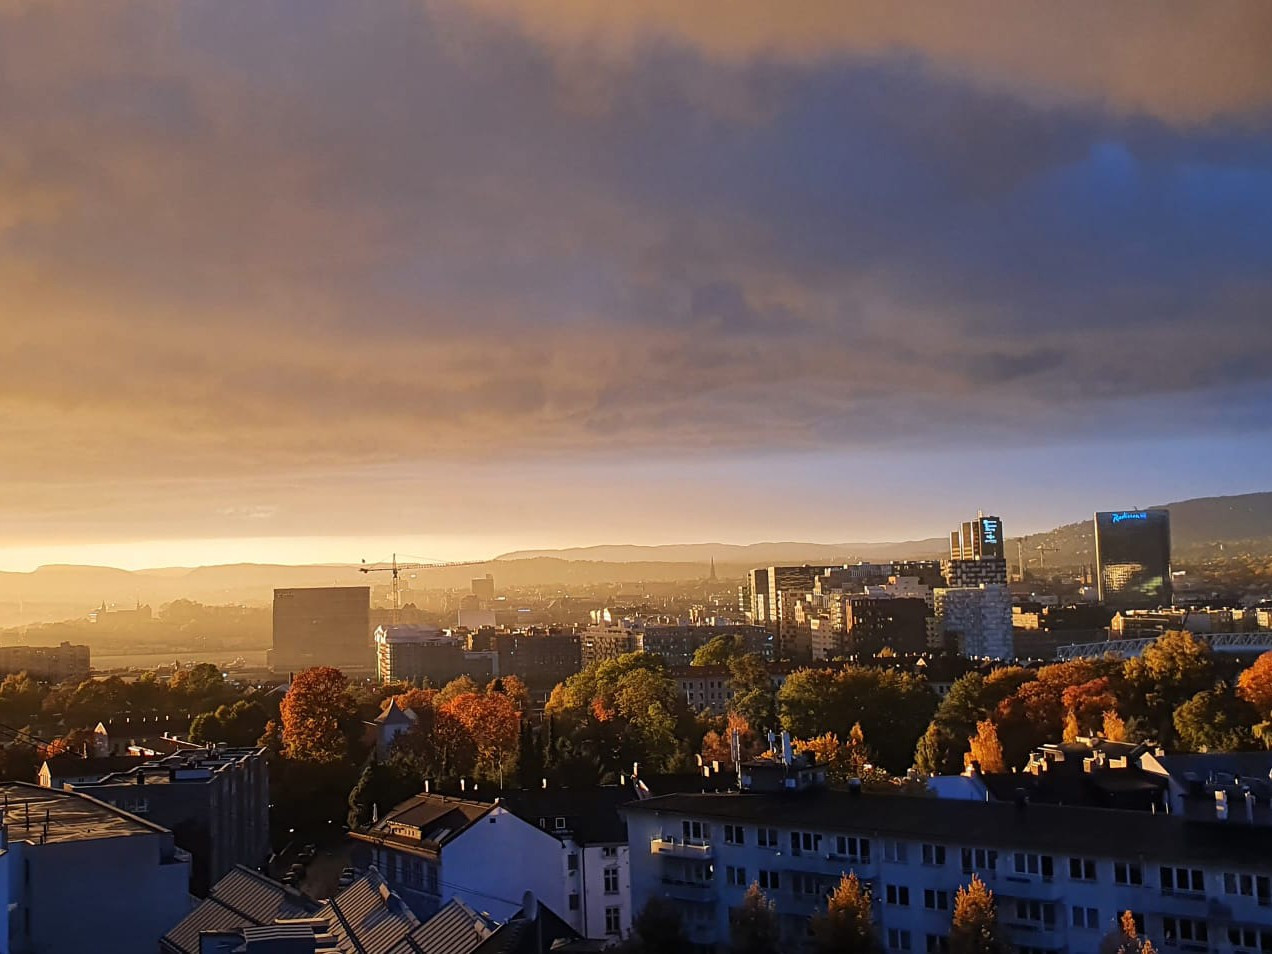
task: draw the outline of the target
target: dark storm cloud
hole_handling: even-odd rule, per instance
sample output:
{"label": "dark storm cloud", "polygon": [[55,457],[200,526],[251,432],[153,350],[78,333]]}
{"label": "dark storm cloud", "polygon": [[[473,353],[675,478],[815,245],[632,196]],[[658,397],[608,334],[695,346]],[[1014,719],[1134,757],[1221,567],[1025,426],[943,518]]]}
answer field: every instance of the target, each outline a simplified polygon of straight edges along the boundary
{"label": "dark storm cloud", "polygon": [[[1128,60],[1109,41],[1127,14],[1053,31],[1009,13],[1001,37],[975,37],[959,23],[947,42],[931,24],[857,20],[858,34],[816,6],[805,22],[770,24],[761,8],[735,7],[722,37],[676,5],[607,5],[604,23],[576,4],[529,8],[416,2],[0,2],[0,306],[7,342],[0,359],[0,433],[9,473],[90,485],[99,478],[199,478],[501,453],[579,455],[598,451],[939,445],[980,435],[1029,441],[1088,434],[1092,421],[1132,421],[1138,433],[1261,425],[1272,367],[1247,357],[1272,347],[1272,162],[1266,93],[1246,46],[1266,34],[1265,7],[1244,7],[1244,30],[1207,7],[1190,24],[1199,46],[1232,37],[1232,54],[1210,66],[1191,56],[1157,87],[1140,74],[1181,50],[1182,7],[1157,3],[1125,41]],[[1090,29],[1090,57],[1070,64],[1075,29]]]}

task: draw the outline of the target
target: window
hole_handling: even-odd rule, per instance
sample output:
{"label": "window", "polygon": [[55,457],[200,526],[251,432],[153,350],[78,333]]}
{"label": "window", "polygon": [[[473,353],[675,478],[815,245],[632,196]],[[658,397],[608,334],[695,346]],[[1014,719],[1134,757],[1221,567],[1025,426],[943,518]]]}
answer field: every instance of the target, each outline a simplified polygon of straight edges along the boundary
{"label": "window", "polygon": [[885,840],[884,845],[884,860],[890,862],[903,863],[907,863],[907,846],[905,842],[890,840]]}
{"label": "window", "polygon": [[1018,920],[1050,928],[1055,926],[1055,905],[1050,902],[1042,902],[1035,900],[1017,899],[1015,903],[1015,913]]}
{"label": "window", "polygon": [[1069,859],[1069,877],[1073,880],[1090,881],[1092,882],[1096,880],[1096,864],[1093,859],[1075,858]]}
{"label": "window", "polygon": [[757,828],[757,843],[759,847],[768,848],[774,848],[778,847],[777,830],[774,828],[762,828]]}
{"label": "window", "polygon": [[1143,873],[1142,868],[1138,863],[1116,862],[1114,866],[1114,881],[1120,885],[1143,885]]}
{"label": "window", "polygon": [[949,948],[949,941],[947,936],[928,934],[926,937],[926,950],[927,954],[948,954]]}
{"label": "window", "polygon": [[607,935],[618,935],[621,931],[621,907],[607,907],[605,910],[605,931]]}
{"label": "window", "polygon": [[791,876],[793,881],[792,890],[797,894],[811,896],[816,896],[822,893],[816,876],[811,874],[801,873],[796,873]]}
{"label": "window", "polygon": [[1241,873],[1224,873],[1224,890],[1226,894],[1258,898],[1258,903],[1262,905],[1269,905],[1272,901],[1272,879],[1265,875],[1253,875]]}
{"label": "window", "polygon": [[745,845],[744,830],[743,826],[738,825],[726,824],[724,827],[724,840],[726,844]]}
{"label": "window", "polygon": [[615,867],[604,868],[603,875],[604,892],[607,894],[617,894],[619,891],[619,869]]}
{"label": "window", "polygon": [[779,872],[760,869],[759,874],[759,884],[762,889],[771,890],[780,890]]}
{"label": "window", "polygon": [[924,907],[929,910],[945,911],[949,909],[949,896],[947,891],[943,890],[924,889]]}
{"label": "window", "polygon": [[566,829],[566,818],[557,815],[554,820],[554,829],[557,831],[562,831]]}
{"label": "window", "polygon": [[567,871],[572,872],[577,872],[579,865],[579,857],[577,853],[573,852],[567,855]]}
{"label": "window", "polygon": [[890,950],[899,951],[909,951],[911,948],[911,931],[893,928],[888,929],[888,946]]}
{"label": "window", "polygon": [[1072,909],[1072,927],[1081,928],[1093,929],[1099,927],[1099,918],[1098,909],[1090,907],[1074,906]]}
{"label": "window", "polygon": [[692,842],[703,843],[711,837],[710,824],[699,821],[684,820],[682,824],[683,837],[686,842]]}
{"label": "window", "polygon": [[437,865],[430,863],[426,867],[427,889],[429,893],[435,895],[439,894],[439,869]]}
{"label": "window", "polygon": [[1166,917],[1162,920],[1164,935],[1167,943],[1182,941],[1208,943],[1208,929],[1205,921],[1188,918]]}
{"label": "window", "polygon": [[728,885],[746,887],[748,884],[745,867],[737,866],[726,866],[726,881]]}
{"label": "window", "polygon": [[962,867],[965,874],[977,870],[996,870],[997,852],[993,850],[978,848],[974,849],[964,848],[962,852]]}
{"label": "window", "polygon": [[579,910],[579,893],[570,893],[568,901],[568,910],[575,911]]}
{"label": "window", "polygon": [[1033,876],[1040,875],[1044,878],[1051,878],[1053,874],[1053,860],[1051,856],[1017,852],[1014,856],[1014,870],[1017,874]]}
{"label": "window", "polygon": [[822,836],[816,833],[792,831],[790,835],[791,854],[798,856],[804,853],[811,853],[819,851]]}
{"label": "window", "polygon": [[1163,893],[1200,893],[1204,891],[1204,878],[1201,869],[1190,869],[1181,867],[1161,866],[1160,871],[1160,883]]}
{"label": "window", "polygon": [[1229,928],[1227,932],[1229,942],[1233,949],[1233,954],[1265,954],[1272,951],[1272,931],[1249,928]]}
{"label": "window", "polygon": [[944,846],[924,843],[922,846],[922,863],[925,865],[944,865],[946,856],[946,850]]}
{"label": "window", "polygon": [[837,836],[835,844],[835,854],[841,858],[866,863],[870,862],[870,839],[847,836]]}
{"label": "window", "polygon": [[888,884],[885,889],[885,897],[887,905],[909,906],[909,886]]}

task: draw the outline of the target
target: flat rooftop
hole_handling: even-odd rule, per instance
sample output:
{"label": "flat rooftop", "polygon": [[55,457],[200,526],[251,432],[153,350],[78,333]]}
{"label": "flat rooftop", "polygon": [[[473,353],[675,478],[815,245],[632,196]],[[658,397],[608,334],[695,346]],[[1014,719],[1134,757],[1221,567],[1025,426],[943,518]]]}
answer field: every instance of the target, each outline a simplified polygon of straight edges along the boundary
{"label": "flat rooftop", "polygon": [[136,816],[82,794],[64,790],[49,789],[23,782],[0,782],[0,808],[10,841],[28,841],[40,844],[69,842],[135,835],[166,833],[164,829]]}

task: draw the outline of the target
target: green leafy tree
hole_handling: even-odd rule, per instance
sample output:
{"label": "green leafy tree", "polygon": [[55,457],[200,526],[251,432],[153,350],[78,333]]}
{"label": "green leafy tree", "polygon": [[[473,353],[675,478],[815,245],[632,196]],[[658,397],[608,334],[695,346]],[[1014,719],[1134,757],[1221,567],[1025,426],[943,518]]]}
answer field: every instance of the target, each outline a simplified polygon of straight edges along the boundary
{"label": "green leafy tree", "polygon": [[1169,744],[1174,741],[1173,712],[1182,704],[1200,692],[1211,689],[1215,682],[1213,655],[1205,640],[1188,631],[1170,631],[1158,638],[1138,657],[1126,661],[1124,669],[1128,690],[1126,715],[1143,718],[1162,743]]}
{"label": "green leafy tree", "polygon": [[724,634],[714,637],[695,652],[691,662],[691,666],[720,666],[729,664],[732,659],[743,652],[741,642],[734,634]]}
{"label": "green leafy tree", "polygon": [[775,904],[767,898],[757,883],[753,882],[748,889],[739,908],[732,912],[730,950],[734,954],[777,954],[781,949],[779,931]]}
{"label": "green leafy tree", "polygon": [[874,927],[870,893],[854,872],[842,875],[839,883],[828,898],[826,910],[814,916],[811,927],[814,954],[879,954],[883,949]]}
{"label": "green leafy tree", "polygon": [[478,693],[482,690],[473,679],[466,675],[462,675],[448,682],[438,693],[435,703],[439,707],[444,705],[453,699],[461,695]]}
{"label": "green leafy tree", "polygon": [[917,743],[936,708],[936,699],[922,678],[889,670],[850,666],[838,671],[805,669],[791,674],[777,695],[782,725],[793,737],[810,738],[829,732],[846,739],[858,722],[869,738],[881,766],[895,773],[902,773],[911,766]]}
{"label": "green leafy tree", "polygon": [[735,656],[729,661],[731,698],[729,708],[761,735],[770,730],[775,730],[779,724],[777,712],[776,696],[765,660],[760,654],[750,653]]}
{"label": "green leafy tree", "polygon": [[1189,751],[1202,752],[1213,752],[1247,750],[1256,747],[1253,728],[1257,720],[1256,710],[1222,683],[1212,689],[1201,691],[1177,707],[1173,715],[1173,725],[1181,746]]}
{"label": "green leafy tree", "polygon": [[977,875],[973,874],[971,882],[959,888],[956,895],[949,939],[950,954],[1009,954],[1011,948],[1002,940],[999,929],[996,905],[993,893]]}
{"label": "green leafy tree", "polygon": [[258,702],[241,699],[231,705],[222,705],[214,711],[199,714],[192,721],[189,733],[191,741],[202,743],[225,743],[232,746],[243,747],[254,745],[264,731],[268,720],[268,714],[265,708]]}

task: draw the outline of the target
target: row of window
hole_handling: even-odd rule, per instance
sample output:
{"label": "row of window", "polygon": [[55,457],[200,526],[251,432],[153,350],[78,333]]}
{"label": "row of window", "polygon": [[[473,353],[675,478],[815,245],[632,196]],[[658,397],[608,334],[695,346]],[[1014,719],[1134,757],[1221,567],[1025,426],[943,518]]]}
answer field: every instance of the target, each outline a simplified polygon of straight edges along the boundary
{"label": "row of window", "polygon": [[[789,846],[792,855],[819,854],[824,851],[829,857],[864,864],[872,863],[871,839],[845,835],[829,836],[807,831],[790,831]],[[1164,865],[1157,870],[1160,890],[1169,894],[1202,894],[1206,891],[1203,869]],[[1223,877],[1225,894],[1257,898],[1260,904],[1272,906],[1272,876],[1226,873]],[[1051,855],[1015,851],[1011,856],[1011,870],[1015,875],[1049,880],[1055,877],[1055,859]],[[997,870],[998,853],[992,849],[961,848],[960,857],[963,872]],[[1069,880],[1094,883],[1099,881],[1097,859],[1071,856],[1068,860]],[[1144,866],[1135,862],[1114,862],[1113,883],[1123,886],[1143,886],[1145,882]],[[925,866],[944,866],[947,862],[947,846],[931,843],[921,843],[919,860]],[[883,861],[908,864],[908,843],[887,838],[883,843]],[[712,833],[709,823],[685,820],[682,827],[686,841],[708,842]],[[754,829],[756,846],[775,850],[781,847],[778,829],[761,826]],[[746,826],[727,823],[724,827],[724,843],[743,847],[749,842]]]}
{"label": "row of window", "polygon": [[[907,952],[912,950],[912,934],[908,929],[890,928],[887,933],[887,945],[889,950]],[[925,939],[925,951],[929,954],[946,954],[949,950],[949,940],[946,935],[926,934]]]}

